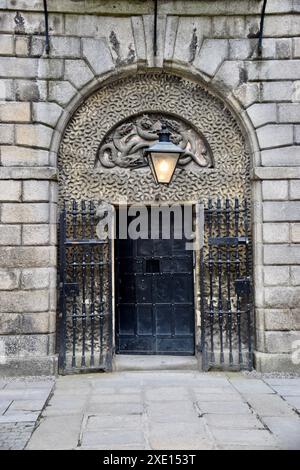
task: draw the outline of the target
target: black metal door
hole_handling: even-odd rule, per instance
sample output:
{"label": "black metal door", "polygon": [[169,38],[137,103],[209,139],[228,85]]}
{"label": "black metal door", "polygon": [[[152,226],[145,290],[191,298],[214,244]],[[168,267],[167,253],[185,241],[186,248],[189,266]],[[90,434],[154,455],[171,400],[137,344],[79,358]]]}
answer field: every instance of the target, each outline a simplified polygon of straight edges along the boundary
{"label": "black metal door", "polygon": [[204,229],[204,245],[201,251],[200,273],[201,313],[201,331],[202,337],[201,346],[203,362],[203,367],[206,371],[211,367],[242,369],[251,369],[253,361],[252,346],[253,324],[253,310],[251,288],[251,276],[252,266],[251,259],[250,214],[247,201],[240,202],[237,198],[233,202],[228,199],[224,201],[218,200],[214,202],[210,200],[205,208]]}
{"label": "black metal door", "polygon": [[195,322],[194,309],[193,274],[193,252],[186,249],[186,240],[183,235],[181,239],[174,238],[174,226],[171,221],[171,238],[167,240],[163,239],[116,240],[116,338],[117,352],[127,354],[153,354],[194,355],[194,326]]}

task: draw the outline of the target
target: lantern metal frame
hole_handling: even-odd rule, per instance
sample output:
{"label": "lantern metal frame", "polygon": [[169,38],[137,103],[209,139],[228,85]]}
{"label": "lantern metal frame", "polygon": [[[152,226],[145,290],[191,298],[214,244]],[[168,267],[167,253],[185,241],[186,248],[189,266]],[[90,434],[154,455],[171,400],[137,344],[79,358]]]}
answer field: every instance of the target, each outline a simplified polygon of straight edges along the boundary
{"label": "lantern metal frame", "polygon": [[[165,124],[163,124],[161,129],[158,133],[159,140],[153,145],[145,150],[144,153],[150,167],[155,180],[157,184],[169,184],[172,182],[178,162],[179,158],[184,152],[184,150],[170,141],[171,131],[170,133]],[[156,156],[164,154],[170,158],[176,159],[176,163],[173,170],[171,175],[168,181],[161,181],[161,179],[157,173],[157,169],[152,156]]]}

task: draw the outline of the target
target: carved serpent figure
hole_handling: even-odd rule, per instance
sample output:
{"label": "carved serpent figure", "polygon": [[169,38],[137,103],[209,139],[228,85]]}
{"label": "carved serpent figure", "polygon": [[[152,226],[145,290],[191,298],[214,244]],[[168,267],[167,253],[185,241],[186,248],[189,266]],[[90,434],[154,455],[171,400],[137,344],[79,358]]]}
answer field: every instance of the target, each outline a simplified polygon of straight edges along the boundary
{"label": "carved serpent figure", "polygon": [[158,139],[157,134],[161,127],[165,123],[171,132],[171,140],[185,151],[178,163],[180,167],[184,167],[192,163],[202,167],[208,167],[212,166],[211,152],[208,150],[208,146],[195,130],[188,127],[185,123],[181,123],[172,119],[168,119],[164,116],[160,114],[153,114],[149,115],[143,115],[131,120],[116,127],[106,138],[100,146],[98,153],[98,165],[107,168],[112,168],[116,167],[125,168],[140,168],[149,165],[144,157],[144,149],[155,143]]}

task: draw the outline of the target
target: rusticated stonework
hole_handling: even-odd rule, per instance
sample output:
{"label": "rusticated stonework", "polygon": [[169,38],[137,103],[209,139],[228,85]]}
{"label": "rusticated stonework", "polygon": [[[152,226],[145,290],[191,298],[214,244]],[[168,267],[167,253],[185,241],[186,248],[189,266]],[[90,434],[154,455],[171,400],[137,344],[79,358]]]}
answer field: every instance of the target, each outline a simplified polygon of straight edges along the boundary
{"label": "rusticated stonework", "polygon": [[[129,202],[151,201],[158,197],[162,201],[183,201],[204,199],[219,196],[248,196],[250,189],[249,169],[250,161],[244,138],[235,118],[222,102],[197,83],[180,77],[164,73],[139,74],[117,81],[103,87],[84,102],[73,116],[66,129],[59,153],[59,169],[60,199],[66,198],[104,200],[114,203],[127,197]],[[135,153],[134,158],[130,160],[130,145],[126,147],[133,134],[138,135],[137,127],[150,126],[153,131],[161,121],[168,121],[170,127],[177,127],[177,132],[172,128],[174,140],[184,145],[183,136],[191,135],[190,142],[186,142],[186,163],[179,168],[171,185],[167,186],[156,186],[149,167],[142,164],[142,152]],[[120,141],[120,130],[124,133],[125,139]],[[137,140],[142,141],[139,135]],[[121,141],[122,147],[118,148]]]}

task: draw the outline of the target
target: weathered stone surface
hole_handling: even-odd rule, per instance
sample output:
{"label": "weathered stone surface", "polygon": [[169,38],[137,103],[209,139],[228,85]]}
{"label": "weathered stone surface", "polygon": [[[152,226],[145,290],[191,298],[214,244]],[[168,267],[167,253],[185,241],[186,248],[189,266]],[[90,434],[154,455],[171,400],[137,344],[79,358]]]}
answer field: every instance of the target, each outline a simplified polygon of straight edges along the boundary
{"label": "weathered stone surface", "polygon": [[219,414],[226,415],[224,414],[235,415],[239,415],[250,414],[250,410],[249,406],[241,401],[240,402],[234,401],[224,401],[219,399],[216,401],[205,401],[197,402],[198,407],[202,413],[209,413],[210,415],[215,414]]}
{"label": "weathered stone surface", "polygon": [[23,186],[23,202],[40,201],[49,201],[50,193],[50,186],[48,181],[37,181],[34,180],[30,181],[24,181]]}
{"label": "weathered stone surface", "polygon": [[224,90],[231,90],[236,88],[244,82],[245,82],[245,78],[243,64],[241,61],[224,61],[215,76],[213,80],[216,83]]}
{"label": "weathered stone surface", "polygon": [[60,105],[64,106],[74,97],[76,93],[76,89],[67,81],[53,81],[49,83],[49,99],[50,101],[54,101]]}
{"label": "weathered stone surface", "polygon": [[41,124],[37,124],[33,125],[27,124],[29,125],[16,125],[16,143],[19,145],[23,145],[27,146],[38,147],[48,149],[51,141],[53,132],[52,129]]}
{"label": "weathered stone surface", "polygon": [[[19,11],[15,12],[16,6],[15,2],[11,2],[6,7],[13,11],[6,12],[2,19],[0,28],[5,32],[9,32],[13,31],[17,34],[44,34],[44,16],[42,8],[39,12],[32,12],[32,5],[28,8],[25,1],[19,3]],[[64,27],[63,15],[59,14],[49,15],[49,30],[57,34],[62,34]],[[30,11],[23,12],[24,6],[26,10],[31,10]]]}
{"label": "weathered stone surface", "polygon": [[293,82],[293,88],[292,101],[295,102],[299,102],[300,100],[300,81],[298,80]]}
{"label": "weathered stone surface", "polygon": [[245,414],[237,415],[233,413],[232,415],[224,414],[210,414],[206,416],[206,420],[209,426],[218,429],[226,429],[230,430],[237,429],[264,429],[264,425],[254,415],[250,414]]}
{"label": "weathered stone surface", "polygon": [[249,80],[295,80],[299,79],[300,64],[300,60],[264,60],[260,61],[246,62],[246,66]]}
{"label": "weathered stone surface", "polygon": [[6,122],[30,122],[30,103],[17,103],[9,102],[7,103],[0,103],[0,120]]}
{"label": "weathered stone surface", "polygon": [[297,34],[296,31],[299,30],[299,19],[297,15],[291,15],[286,14],[284,15],[272,16],[269,21],[265,28],[265,32],[266,36],[292,36]]}
{"label": "weathered stone surface", "polygon": [[274,392],[271,388],[260,380],[258,379],[252,379],[248,380],[244,377],[242,378],[238,376],[233,376],[231,379],[231,383],[234,388],[235,389],[244,396],[248,396],[250,394],[273,394]]}
{"label": "weathered stone surface", "polygon": [[254,52],[256,48],[256,44],[255,40],[243,39],[230,39],[229,42],[229,58],[235,60],[244,60],[250,58]]}
{"label": "weathered stone surface", "polygon": [[48,124],[52,127],[56,126],[58,120],[62,113],[62,108],[55,103],[46,103],[39,102],[41,103],[33,103],[32,107],[33,113],[33,121],[35,122]]}
{"label": "weathered stone surface", "polygon": [[[80,436],[80,427],[82,419],[81,413],[77,415],[69,416],[67,422],[64,416],[56,417],[50,417],[41,420],[38,430],[31,439],[27,447],[28,450],[34,449],[37,450],[54,449],[72,449],[76,447]],[[58,434],[57,429],[61,429]]]}
{"label": "weathered stone surface", "polygon": [[5,223],[45,223],[49,221],[49,205],[44,203],[40,203],[34,204],[29,203],[9,204],[8,203],[2,205],[1,221]]}
{"label": "weathered stone surface", "polygon": [[21,200],[21,183],[17,181],[1,181],[0,201],[3,202],[17,202]]}
{"label": "weathered stone surface", "polygon": [[50,286],[50,272],[48,268],[36,268],[32,269],[26,269],[22,270],[21,279],[20,281],[21,289],[27,290],[28,289],[44,289]]}
{"label": "weathered stone surface", "polygon": [[266,373],[270,372],[279,371],[284,371],[288,373],[299,374],[299,364],[296,364],[292,359],[291,354],[283,353],[276,353],[274,354],[255,351],[254,356],[256,369],[260,372]]}
{"label": "weathered stone surface", "polygon": [[264,281],[265,285],[269,286],[284,285],[288,285],[290,276],[289,270],[289,266],[266,266],[263,268],[264,276]]}
{"label": "weathered stone surface", "polygon": [[300,251],[298,246],[281,245],[277,245],[275,250],[273,245],[264,245],[264,260],[265,264],[269,264],[282,265],[286,264],[288,265],[292,265],[296,263],[300,264]]}
{"label": "weathered stone surface", "polygon": [[205,39],[202,45],[199,53],[196,57],[194,61],[194,65],[195,67],[208,75],[213,76],[216,72],[222,63],[228,56],[228,48],[229,48],[227,40],[221,40]]}
{"label": "weathered stone surface", "polygon": [[238,88],[233,91],[235,97],[241,102],[244,107],[248,107],[254,103],[258,101],[260,92],[259,89],[259,85],[256,83],[242,83]]}
{"label": "weathered stone surface", "polygon": [[48,151],[35,149],[25,147],[5,146],[1,146],[1,162],[3,166],[13,166],[22,167],[26,166],[30,167],[35,166],[47,166],[49,163],[49,155]]}
{"label": "weathered stone surface", "polygon": [[289,450],[299,450],[300,446],[300,424],[299,419],[296,415],[291,417],[266,417],[265,421],[268,427],[277,438],[279,442],[282,449]]}
{"label": "weathered stone surface", "polygon": [[43,376],[53,376],[57,374],[57,370],[58,366],[57,356],[52,353],[52,355],[45,356],[29,355],[23,356],[11,357],[7,356],[5,359],[5,363],[0,364],[1,375],[5,377]]}
{"label": "weathered stone surface", "polygon": [[[300,288],[292,287],[279,286],[277,287],[266,287],[264,291],[265,295],[265,305],[269,307],[282,308],[290,307],[295,308],[299,306],[300,296]],[[284,350],[272,351],[269,352],[290,352]],[[275,338],[279,340],[280,334]],[[284,338],[281,339],[284,341]]]}
{"label": "weathered stone surface", "polygon": [[[291,269],[291,279],[292,285],[300,285],[300,266],[292,266]],[[293,233],[292,235],[292,241],[293,239]],[[300,232],[300,228],[299,226],[299,230]]]}
{"label": "weathered stone surface", "polygon": [[0,55],[6,55],[8,56],[13,55],[14,47],[13,36],[11,35],[1,35],[0,38]]}
{"label": "weathered stone surface", "polygon": [[2,312],[0,316],[0,328],[1,334],[10,335],[32,334],[36,334],[55,333],[55,319],[56,315],[55,312],[46,312],[24,313],[4,313]]}
{"label": "weathered stone surface", "polygon": [[281,59],[291,59],[292,57],[292,40],[290,39],[280,39],[276,41],[276,58]]}
{"label": "weathered stone surface", "polygon": [[284,178],[288,180],[298,178],[300,179],[300,167],[286,167],[286,168],[278,166],[279,167],[257,167],[252,170],[252,178],[256,180],[280,180],[284,179]]}
{"label": "weathered stone surface", "polygon": [[43,101],[47,100],[47,82],[44,80],[15,80],[16,97],[18,101],[28,101],[32,102]]}
{"label": "weathered stone surface", "polygon": [[2,144],[13,144],[14,142],[14,126],[11,124],[0,124],[0,140]]}
{"label": "weathered stone surface", "polygon": [[258,129],[257,130],[257,135],[260,146],[262,149],[281,146],[286,145],[292,145],[294,137],[293,126],[291,125],[277,125],[267,125]]}
{"label": "weathered stone surface", "polygon": [[277,330],[279,331],[300,330],[300,309],[294,309],[290,310],[286,309],[266,309],[264,317],[265,319],[265,326],[266,330]]}
{"label": "weathered stone surface", "polygon": [[262,90],[262,101],[271,101],[276,102],[289,101],[292,99],[293,89],[293,81],[275,81],[273,82],[264,82],[261,84]]}
{"label": "weathered stone surface", "polygon": [[294,126],[295,132],[295,143],[298,144],[300,143],[300,125],[296,125]]}
{"label": "weathered stone surface", "polygon": [[[131,21],[134,39],[136,55],[137,55],[137,60],[146,61],[146,54],[145,35],[144,31],[143,18],[139,16],[132,16]],[[175,38],[176,34],[170,25],[173,23],[173,17],[169,18],[171,19],[167,18],[166,35],[166,42],[172,43],[172,47],[171,58],[173,55]],[[164,56],[166,59],[170,58],[166,51]]]}
{"label": "weathered stone surface", "polygon": [[52,167],[33,167],[35,166],[21,167],[16,166],[10,167],[6,167],[2,166],[4,167],[0,167],[0,180],[32,180],[33,178],[37,180],[50,180],[55,181],[57,178],[57,169]]}
{"label": "weathered stone surface", "polygon": [[73,84],[76,88],[80,89],[94,78],[94,75],[84,60],[65,60],[65,73],[64,78]]}
{"label": "weathered stone surface", "polygon": [[278,180],[274,181],[264,181],[262,182],[262,186],[263,200],[284,200],[288,198],[288,182],[283,180],[282,181]]}
{"label": "weathered stone surface", "polygon": [[267,104],[260,104],[256,103],[258,104],[254,104],[247,109],[247,113],[255,127],[258,127],[264,124],[277,122],[276,121],[277,117],[276,116],[276,105],[271,103]]}
{"label": "weathered stone surface", "polygon": [[[46,356],[48,351],[49,346],[53,339],[53,336],[45,334],[43,335],[22,335],[14,336],[8,335],[1,338],[0,339],[5,348],[5,354],[7,358],[14,356],[20,356],[37,355]],[[32,395],[31,396],[36,399],[37,397],[45,395],[45,391],[39,391],[36,393],[30,393],[29,389],[27,392],[28,396]],[[22,396],[25,398],[25,393],[23,392]],[[0,293],[1,297],[4,293]]]}
{"label": "weathered stone surface", "polygon": [[21,225],[0,225],[0,245],[19,245],[21,242]]}
{"label": "weathered stone surface", "polygon": [[243,17],[233,16],[225,16],[219,17],[217,16],[212,19],[212,32],[215,37],[231,37],[236,38],[244,37],[246,29],[245,28],[245,20]]}
{"label": "weathered stone surface", "polygon": [[87,60],[95,74],[100,75],[113,69],[114,67],[114,63],[109,49],[106,41],[102,39],[96,39],[86,38],[82,40],[83,54]]}
{"label": "weathered stone surface", "polygon": [[296,103],[286,103],[282,104],[279,104],[278,107],[279,115],[278,113],[279,118],[279,122],[286,123],[295,123],[300,122],[300,104]]}
{"label": "weathered stone surface", "polygon": [[[209,38],[211,35],[211,19],[204,17],[199,17],[195,16],[194,18],[186,17],[178,17],[169,17],[169,23],[167,26],[168,37],[171,42],[171,48],[169,50],[167,58],[171,59],[173,57],[176,61],[188,63],[192,63],[200,49],[204,37]],[[173,41],[175,41],[175,45],[172,45]]]}
{"label": "weathered stone surface", "polygon": [[22,240],[24,245],[46,245],[50,244],[50,229],[49,225],[40,224],[38,225],[31,224],[29,225],[23,225],[23,236]]}
{"label": "weathered stone surface", "polygon": [[0,247],[0,260],[2,268],[20,268],[41,267],[56,266],[56,249],[53,247]]}
{"label": "weathered stone surface", "polygon": [[[80,39],[77,37],[52,37],[50,40],[50,53],[52,57],[61,57],[76,58],[80,57]],[[57,78],[56,76],[52,78]]]}
{"label": "weathered stone surface", "polygon": [[300,243],[300,224],[291,224],[291,238],[292,242],[296,243]]}
{"label": "weathered stone surface", "polygon": [[265,202],[263,206],[263,220],[266,221],[300,221],[300,202],[296,201],[290,201],[286,202]]}
{"label": "weathered stone surface", "polygon": [[0,84],[0,100],[11,100],[15,99],[15,95],[13,83],[13,80],[1,79]]}
{"label": "weathered stone surface", "polygon": [[214,429],[212,432],[217,442],[223,445],[227,444],[228,445],[230,444],[234,446],[237,445],[246,446],[251,449],[255,446],[262,446],[262,448],[268,448],[268,446],[276,447],[276,441],[270,432],[264,429],[253,429],[241,430],[241,429],[237,432],[233,430],[227,430]]}
{"label": "weathered stone surface", "polygon": [[13,290],[17,288],[18,288],[19,284],[20,274],[18,271],[14,270],[4,270],[0,269],[0,290]]}
{"label": "weathered stone surface", "polygon": [[30,55],[30,37],[22,36],[20,36],[15,38],[15,47],[16,55],[19,56],[25,56],[25,57]]}
{"label": "weathered stone surface", "polygon": [[261,159],[264,166],[300,166],[299,151],[297,146],[289,147],[280,147],[282,148],[263,150],[261,153]]}
{"label": "weathered stone surface", "polygon": [[291,180],[290,183],[290,199],[300,199],[300,181],[296,180]]}
{"label": "weathered stone surface", "polygon": [[288,243],[289,241],[290,236],[289,229],[289,224],[285,223],[264,223],[263,226],[263,241],[266,243]]}
{"label": "weathered stone surface", "polygon": [[26,58],[2,57],[0,57],[0,76],[8,78],[22,78],[26,77],[29,78],[33,78],[37,77],[38,63],[36,59]]}
{"label": "weathered stone surface", "polygon": [[247,394],[247,400],[250,405],[256,413],[263,417],[272,416],[292,416],[294,415],[291,409],[288,405],[282,398],[275,394],[271,395],[270,394],[266,395]]}
{"label": "weathered stone surface", "polygon": [[42,58],[38,60],[38,72],[37,74],[38,78],[43,79],[58,79],[62,78],[63,74],[63,62],[62,60],[47,58]]}
{"label": "weathered stone surface", "polygon": [[49,304],[49,295],[47,290],[27,291],[15,291],[13,295],[8,291],[0,291],[0,297],[1,301],[0,310],[2,312],[32,312],[47,311]]}

